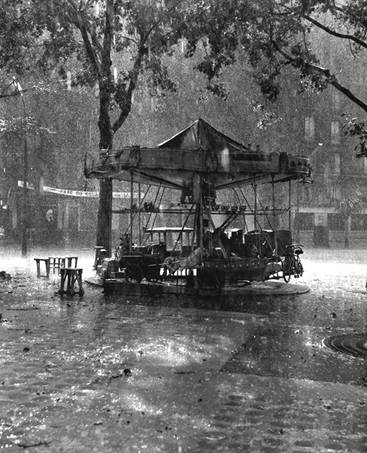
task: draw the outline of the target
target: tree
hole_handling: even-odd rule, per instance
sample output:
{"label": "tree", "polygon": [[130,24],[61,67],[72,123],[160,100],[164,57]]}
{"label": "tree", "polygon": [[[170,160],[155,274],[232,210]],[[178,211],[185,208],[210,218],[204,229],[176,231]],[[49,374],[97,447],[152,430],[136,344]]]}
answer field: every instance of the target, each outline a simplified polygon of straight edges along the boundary
{"label": "tree", "polygon": [[[246,59],[254,69],[254,77],[265,97],[271,101],[276,99],[281,89],[281,74],[293,67],[299,74],[304,86],[310,85],[318,90],[331,85],[346,96],[366,113],[367,105],[359,94],[354,92],[330,67],[324,67],[312,39],[316,29],[348,44],[353,55],[361,53],[367,46],[365,38],[367,1],[346,1],[339,4],[331,0],[203,0],[199,1],[159,0],[65,0],[45,2],[41,0],[30,0],[19,5],[15,0],[5,0],[6,5],[0,15],[0,24],[4,26],[1,61],[4,67],[23,73],[28,69],[36,68],[46,72],[58,68],[65,78],[74,84],[97,85],[99,90],[99,113],[98,124],[100,136],[99,147],[102,153],[112,150],[116,135],[130,114],[134,93],[142,79],[142,73],[153,93],[157,89],[175,89],[174,83],[170,80],[164,59],[184,36],[187,41],[186,57],[192,57],[200,46],[203,50],[202,59],[196,68],[208,77],[208,89],[224,97],[226,93],[219,77],[223,67],[231,65],[239,58]],[[100,201],[96,241],[110,250],[111,225],[112,181],[108,179],[100,182]],[[363,154],[367,140],[365,124],[352,118],[347,127],[348,132],[360,138]],[[73,68],[72,81],[68,72]]]}
{"label": "tree", "polygon": [[[109,152],[113,147],[115,135],[129,116],[132,106],[134,93],[144,72],[152,91],[159,89],[174,90],[174,83],[169,79],[163,56],[170,53],[181,37],[186,25],[185,20],[194,15],[196,8],[193,2],[174,0],[104,0],[67,0],[44,2],[44,0],[31,0],[20,4],[13,0],[7,0],[3,10],[10,9],[7,13],[3,11],[0,20],[12,33],[11,37],[3,35],[6,42],[3,46],[7,51],[2,58],[5,67],[24,73],[25,59],[31,67],[48,72],[57,68],[64,77],[69,77],[68,68],[73,67],[72,84],[97,85],[99,92],[99,113],[98,124],[100,137],[99,146],[101,152]],[[112,181],[106,178],[100,182],[100,200],[97,230],[97,243],[110,250],[111,242]],[[31,57],[25,56],[24,47],[30,50]],[[16,54],[12,56],[10,48],[16,48]]]}
{"label": "tree", "polygon": [[[362,57],[363,51],[367,49],[367,0],[346,0],[342,2],[331,0],[233,0],[229,2],[222,0],[214,2],[208,0],[206,7],[202,11],[202,23],[197,25],[195,39],[190,39],[192,53],[199,38],[205,37],[208,51],[198,68],[207,75],[210,89],[222,94],[219,76],[223,67],[232,64],[239,58],[246,58],[255,69],[254,76],[266,98],[275,101],[281,89],[281,74],[293,67],[297,71],[304,86],[310,86],[315,89],[320,90],[330,85],[347,97],[355,105],[367,113],[367,102],[363,98],[363,94],[354,90],[348,79],[339,74],[332,62],[327,66],[317,46],[317,38],[323,33],[338,42],[339,47],[343,47],[357,67],[357,58]],[[367,130],[366,123],[356,118],[349,118],[346,123],[346,132],[359,138],[361,155],[367,155]]]}

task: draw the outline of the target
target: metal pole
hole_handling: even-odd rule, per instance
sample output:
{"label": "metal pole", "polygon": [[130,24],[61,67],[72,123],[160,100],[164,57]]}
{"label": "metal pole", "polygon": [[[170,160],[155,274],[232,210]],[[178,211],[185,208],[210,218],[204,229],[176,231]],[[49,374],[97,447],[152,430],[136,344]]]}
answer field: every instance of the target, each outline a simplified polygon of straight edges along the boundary
{"label": "metal pole", "polygon": [[276,226],[276,222],[275,205],[275,190],[274,181],[274,177],[272,174],[272,211],[273,223],[272,227],[275,232]]}
{"label": "metal pole", "polygon": [[23,109],[23,120],[24,138],[23,171],[23,190],[22,229],[22,238],[21,253],[23,257],[26,257],[28,252],[28,195],[27,191],[28,169],[28,153],[27,138],[25,124],[25,116],[26,112],[24,99],[22,97]]}
{"label": "metal pole", "polygon": [[130,242],[129,246],[130,248],[130,252],[132,251],[133,237],[133,194],[134,186],[133,171],[130,172],[131,177],[130,194]]}
{"label": "metal pole", "polygon": [[257,221],[257,185],[255,184],[253,184],[254,196],[254,229],[256,229]]}
{"label": "metal pole", "polygon": [[203,201],[201,189],[201,183],[200,186],[200,191],[199,210],[199,221],[200,241],[200,249],[201,265],[203,262]]}
{"label": "metal pole", "polygon": [[289,229],[291,232],[292,220],[292,214],[291,210],[292,206],[292,187],[291,180],[289,180],[289,191],[288,195],[289,201],[289,207],[288,205],[289,211]]}
{"label": "metal pole", "polygon": [[296,210],[295,215],[296,223],[295,236],[296,234],[295,240],[296,242],[300,242],[300,225],[299,220],[300,202],[300,198],[299,183],[296,183]]}
{"label": "metal pole", "polygon": [[139,181],[138,186],[138,227],[139,241],[139,245],[141,245],[141,185]]}
{"label": "metal pole", "polygon": [[277,240],[276,222],[275,203],[275,192],[274,179],[274,175],[272,175],[272,204],[273,224],[274,240],[274,244],[275,254],[277,254],[278,247]]}

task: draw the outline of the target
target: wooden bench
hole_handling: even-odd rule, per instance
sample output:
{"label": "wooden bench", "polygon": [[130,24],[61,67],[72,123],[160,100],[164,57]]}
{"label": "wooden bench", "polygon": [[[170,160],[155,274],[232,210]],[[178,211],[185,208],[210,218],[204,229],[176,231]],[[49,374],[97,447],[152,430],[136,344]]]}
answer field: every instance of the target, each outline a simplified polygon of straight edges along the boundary
{"label": "wooden bench", "polygon": [[54,274],[56,269],[58,270],[58,274],[60,274],[60,272],[61,268],[65,267],[65,258],[63,257],[49,257],[50,263],[50,269],[52,269]]}
{"label": "wooden bench", "polygon": [[[61,295],[65,294],[73,296],[77,293],[80,297],[83,296],[84,292],[82,285],[82,268],[66,267],[60,269],[61,278],[61,282],[59,292]],[[78,286],[77,291],[75,287],[76,283]],[[64,287],[66,283],[66,288]]]}
{"label": "wooden bench", "polygon": [[[48,258],[34,258],[35,262],[36,260],[37,274],[37,278],[44,277],[45,277],[49,278],[50,270],[50,259]],[[41,274],[41,263],[45,263],[45,270],[46,274]]]}
{"label": "wooden bench", "polygon": [[76,256],[67,256],[66,258],[65,256],[66,263],[65,267],[72,268],[72,267],[77,268],[78,261],[78,257]]}

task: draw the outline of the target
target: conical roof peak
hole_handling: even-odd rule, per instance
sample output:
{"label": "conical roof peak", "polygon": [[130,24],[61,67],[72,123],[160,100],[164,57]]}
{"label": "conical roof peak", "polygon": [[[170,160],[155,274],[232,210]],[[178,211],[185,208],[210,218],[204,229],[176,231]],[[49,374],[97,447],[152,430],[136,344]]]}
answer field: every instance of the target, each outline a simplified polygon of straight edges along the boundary
{"label": "conical roof peak", "polygon": [[245,150],[245,147],[241,144],[230,138],[215,128],[203,118],[200,117],[188,126],[176,134],[174,136],[158,145],[159,147],[170,148],[193,149],[212,150],[223,149],[225,147]]}

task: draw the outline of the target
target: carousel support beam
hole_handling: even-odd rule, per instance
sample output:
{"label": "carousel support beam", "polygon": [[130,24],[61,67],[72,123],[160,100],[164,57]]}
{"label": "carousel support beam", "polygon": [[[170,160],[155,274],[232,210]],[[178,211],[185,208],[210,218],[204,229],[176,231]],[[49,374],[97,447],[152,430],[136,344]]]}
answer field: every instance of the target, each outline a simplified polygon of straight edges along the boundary
{"label": "carousel support beam", "polygon": [[[195,204],[192,204],[186,217],[183,224],[175,243],[173,251],[175,251],[180,240],[181,242],[181,251],[184,244],[184,237],[183,233],[189,219],[191,215],[194,205]],[[182,223],[182,215],[181,217],[181,225]]]}
{"label": "carousel support beam", "polygon": [[[138,209],[134,210],[136,212],[132,213],[131,211],[131,207],[129,208],[130,209],[124,208],[120,210],[112,210],[112,213],[117,214],[124,214],[129,213],[129,222],[125,230],[124,229],[125,234],[130,232],[131,224],[131,217],[134,222],[137,213],[138,213],[143,210],[141,208],[151,188],[151,185],[148,185],[147,189],[144,194],[143,198],[141,199],[139,204]],[[143,229],[149,227],[146,224],[144,228],[143,226]],[[141,228],[141,225],[138,227]]]}
{"label": "carousel support beam", "polygon": [[141,185],[139,181],[138,186],[138,208],[139,206],[138,213],[138,227],[139,241],[139,245],[141,245]]}
{"label": "carousel support beam", "polygon": [[289,180],[288,195],[289,204],[288,209],[289,231],[290,230],[291,232],[292,228],[292,209],[291,211],[292,205],[292,182],[293,181]]}
{"label": "carousel support beam", "polygon": [[195,227],[198,247],[200,247],[200,255],[201,263],[203,260],[203,192],[202,188],[203,182],[202,178],[200,174],[196,173],[193,178],[193,200],[196,204],[196,220]]}
{"label": "carousel support beam", "polygon": [[[154,225],[154,220],[151,226],[150,223],[153,212],[152,210],[149,215],[148,220],[146,221],[144,229],[152,228]],[[153,203],[153,207],[156,207],[156,203],[158,198],[161,187],[162,186],[159,186],[156,191],[155,197]],[[149,185],[149,190],[151,187],[151,185]],[[144,245],[145,243],[147,241],[144,241]]]}
{"label": "carousel support beam", "polygon": [[131,177],[130,182],[130,245],[129,243],[130,252],[132,251],[133,237],[133,205],[134,185],[134,178],[133,171],[130,172]]}
{"label": "carousel support beam", "polygon": [[[156,195],[154,201],[154,206],[156,206],[156,204],[160,191],[161,187],[162,189],[162,190],[160,198],[158,204],[158,208],[161,204],[161,202],[165,192],[166,187],[159,186],[157,190]],[[154,228],[156,220],[157,220],[158,212],[160,212],[159,209],[154,212],[154,217],[151,225],[150,228]],[[147,229],[149,225],[153,213],[150,213],[145,229]],[[144,245],[146,244],[147,236],[145,236]],[[166,242],[166,238],[164,238],[164,242]],[[159,242],[161,242],[160,240],[159,238]]]}
{"label": "carousel support beam", "polygon": [[253,184],[254,196],[254,226],[256,229],[257,221],[257,185],[255,184]]}
{"label": "carousel support beam", "polygon": [[[245,229],[246,230],[248,230],[247,226],[246,217],[245,211],[244,210],[243,212],[241,208],[242,217],[243,217],[243,221]],[[237,190],[233,187],[232,189],[238,201],[239,205],[240,207],[241,205],[241,200],[239,194],[238,195]],[[244,197],[246,204],[247,202],[247,201],[245,197]],[[240,187],[239,190],[241,191]]]}
{"label": "carousel support beam", "polygon": [[278,247],[277,246],[277,232],[276,217],[275,198],[275,192],[274,175],[272,175],[272,212],[273,224],[272,228],[274,232],[274,238],[275,254],[277,254]]}
{"label": "carousel support beam", "polygon": [[276,222],[275,205],[275,190],[274,181],[274,177],[272,174],[272,183],[271,181],[272,187],[272,218],[273,222],[272,227],[274,231],[276,228]]}

